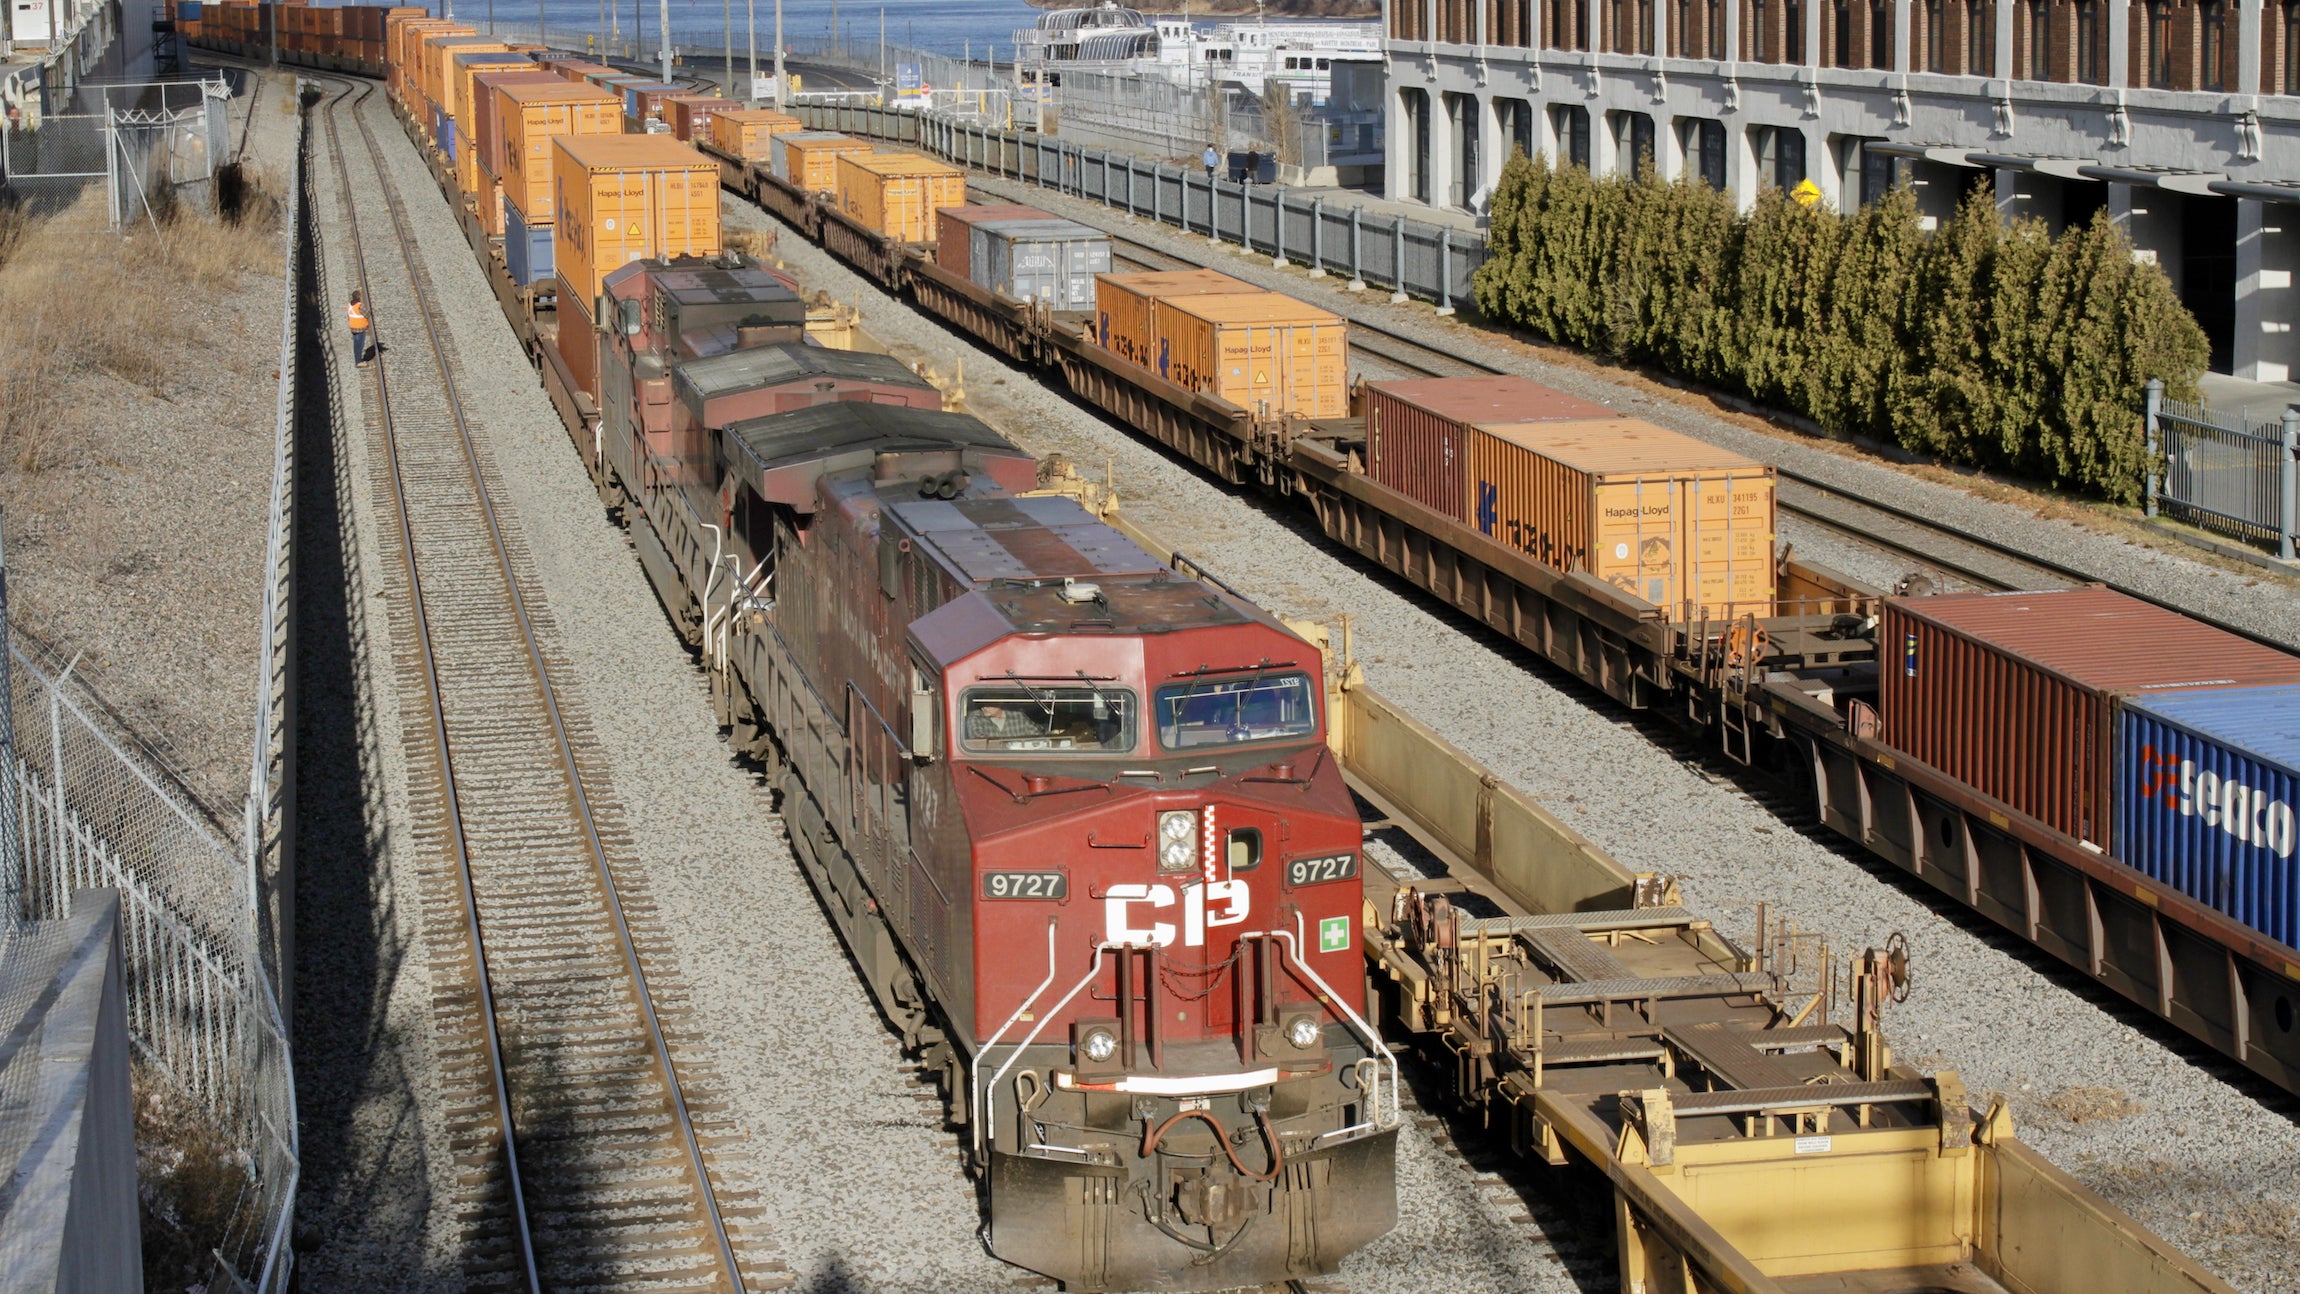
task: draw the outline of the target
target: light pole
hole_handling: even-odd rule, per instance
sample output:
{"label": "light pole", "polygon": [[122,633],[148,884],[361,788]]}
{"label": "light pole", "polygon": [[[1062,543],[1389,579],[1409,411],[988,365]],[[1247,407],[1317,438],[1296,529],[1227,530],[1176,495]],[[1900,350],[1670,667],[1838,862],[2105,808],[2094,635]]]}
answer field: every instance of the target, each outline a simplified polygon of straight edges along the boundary
{"label": "light pole", "polygon": [[774,37],[773,60],[775,80],[775,107],[780,110],[787,101],[784,59],[785,43],[783,24],[783,0],[774,0]]}
{"label": "light pole", "polygon": [[670,15],[669,0],[659,0],[658,13],[660,32],[660,46],[661,80],[666,83],[670,82],[673,56],[672,47],[672,40],[669,22]]}
{"label": "light pole", "polygon": [[757,77],[755,0],[746,0],[747,24],[747,45],[749,80],[743,100],[747,103],[756,97],[756,83]]}

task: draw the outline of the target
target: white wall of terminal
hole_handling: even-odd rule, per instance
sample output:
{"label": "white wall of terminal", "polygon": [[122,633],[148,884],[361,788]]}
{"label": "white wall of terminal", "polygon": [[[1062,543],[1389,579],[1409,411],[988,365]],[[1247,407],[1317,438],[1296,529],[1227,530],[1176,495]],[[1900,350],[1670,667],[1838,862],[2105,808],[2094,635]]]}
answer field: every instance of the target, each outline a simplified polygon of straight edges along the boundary
{"label": "white wall of terminal", "polygon": [[[1481,210],[1514,141],[1554,157],[1581,156],[1600,175],[1624,169],[1647,150],[1664,178],[1705,173],[1748,205],[1801,145],[1804,173],[1841,209],[1856,207],[1887,157],[1934,217],[1954,208],[1969,177],[1990,172],[2005,215],[2034,215],[2058,225],[2102,203],[2127,230],[2140,255],[2156,259],[2220,341],[2214,367],[2254,381],[2291,381],[2300,365],[2292,276],[2300,269],[2300,97],[2260,93],[2263,8],[2254,0],[2229,15],[2236,93],[2123,88],[2131,58],[2127,0],[2106,0],[2106,86],[1908,71],[1912,24],[1926,11],[1911,0],[1891,0],[1896,71],[1670,57],[1670,27],[1689,22],[1678,0],[1620,5],[1607,0],[1580,9],[1595,49],[1622,42],[1653,48],[1653,55],[1392,40],[1388,52],[1386,197]],[[2015,67],[2014,17],[2026,4],[1996,3],[1994,68]],[[1723,49],[1738,49],[1748,3],[1700,3],[1724,25]],[[1618,12],[1651,14],[1654,30],[1629,43],[1607,35],[1603,25]],[[1803,51],[1823,50],[1823,0],[1805,0]],[[1435,31],[1437,0],[1388,0],[1388,6],[1423,5],[1419,31]],[[1571,0],[1526,0],[1525,30],[1543,31],[1539,6]],[[1473,39],[1492,10],[1471,0],[1465,22]]]}

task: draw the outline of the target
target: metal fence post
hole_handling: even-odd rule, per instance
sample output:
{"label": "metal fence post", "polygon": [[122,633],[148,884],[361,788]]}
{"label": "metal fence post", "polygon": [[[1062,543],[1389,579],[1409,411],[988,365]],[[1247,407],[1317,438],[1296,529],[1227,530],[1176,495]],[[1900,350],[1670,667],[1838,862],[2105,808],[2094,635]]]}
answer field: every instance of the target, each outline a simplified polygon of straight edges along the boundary
{"label": "metal fence post", "polygon": [[1154,164],[1152,174],[1152,206],[1151,219],[1153,223],[1163,223],[1162,206],[1162,194],[1163,166]]}
{"label": "metal fence post", "polygon": [[1450,299],[1450,233],[1441,226],[1438,237],[1437,314],[1441,316],[1450,316],[1456,313]]}
{"label": "metal fence post", "polygon": [[1401,214],[1393,217],[1392,247],[1393,251],[1393,291],[1390,298],[1393,303],[1402,303],[1408,300],[1405,273],[1405,217]]}
{"label": "metal fence post", "polygon": [[1354,205],[1350,217],[1349,266],[1351,277],[1345,289],[1352,292],[1363,292],[1366,287],[1363,274],[1362,233],[1362,205]]}
{"label": "metal fence post", "polygon": [[1112,201],[1111,181],[1112,177],[1110,153],[1106,149],[1099,154],[1101,171],[1101,189],[1102,199],[1106,206],[1115,205]]}
{"label": "metal fence post", "polygon": [[1323,200],[1321,196],[1312,199],[1310,215],[1310,246],[1311,266],[1309,277],[1316,279],[1326,277],[1322,253]]}
{"label": "metal fence post", "polygon": [[2300,426],[2300,408],[2288,407],[2282,416],[2281,492],[2281,520],[2278,557],[2287,561],[2294,560],[2296,533],[2300,533],[2300,460]]}
{"label": "metal fence post", "polygon": [[1125,209],[1129,216],[1136,216],[1135,195],[1135,182],[1136,166],[1130,156],[1125,159],[1126,176]]}
{"label": "metal fence post", "polygon": [[2163,380],[2151,378],[2145,384],[2145,443],[2144,516],[2157,517],[2159,510],[2159,494],[2161,483],[2160,412],[2165,386]]}
{"label": "metal fence post", "polygon": [[1272,258],[1273,268],[1285,268],[1289,265],[1286,257],[1284,196],[1282,190],[1273,191],[1272,204],[1273,217]]}

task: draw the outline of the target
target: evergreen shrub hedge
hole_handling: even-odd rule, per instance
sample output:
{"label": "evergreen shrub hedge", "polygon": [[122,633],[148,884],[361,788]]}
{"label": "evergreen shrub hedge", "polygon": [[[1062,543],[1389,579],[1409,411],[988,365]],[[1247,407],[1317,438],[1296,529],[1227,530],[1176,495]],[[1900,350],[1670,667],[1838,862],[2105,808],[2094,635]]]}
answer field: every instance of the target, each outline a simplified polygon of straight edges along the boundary
{"label": "evergreen shrub hedge", "polygon": [[2132,504],[2142,493],[2144,382],[2160,376],[2176,398],[2192,398],[2208,357],[2207,340],[2158,267],[2135,262],[2127,238],[2102,214],[2055,237],[2036,220],[2004,225],[1986,188],[1976,192],[1937,230],[1921,230],[1914,198],[1904,189],[1849,216],[1802,206],[1770,187],[1747,214],[1729,196],[1696,180],[1596,178],[1580,167],[1555,168],[1514,153],[1490,207],[1489,257],[1474,276],[1476,301],[1483,313],[1552,340],[1740,394],[1840,432],[1864,435],[1947,460]]}

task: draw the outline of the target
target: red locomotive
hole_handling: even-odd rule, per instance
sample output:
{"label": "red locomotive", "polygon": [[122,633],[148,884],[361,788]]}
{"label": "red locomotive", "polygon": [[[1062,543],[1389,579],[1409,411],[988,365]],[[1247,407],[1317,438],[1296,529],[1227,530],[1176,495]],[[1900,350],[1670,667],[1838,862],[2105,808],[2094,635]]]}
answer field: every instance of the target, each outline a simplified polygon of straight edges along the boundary
{"label": "red locomotive", "polygon": [[1325,1272],[1394,1223],[1395,1064],[1354,1007],[1363,1000],[1359,816],[1326,743],[1318,652],[1232,591],[1179,576],[1067,498],[1037,495],[1033,459],[974,418],[941,410],[939,394],[890,358],[821,350],[794,339],[789,284],[746,265],[638,262],[609,281],[595,345],[602,394],[592,464],[629,521],[648,576],[706,662],[735,744],[771,767],[795,851],[889,1018],[945,1082],[949,1114],[987,1188],[993,1252],[1080,1289],[1233,1287]]}

